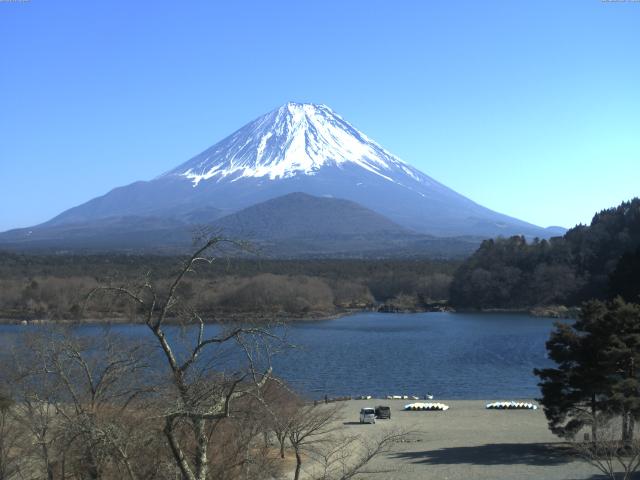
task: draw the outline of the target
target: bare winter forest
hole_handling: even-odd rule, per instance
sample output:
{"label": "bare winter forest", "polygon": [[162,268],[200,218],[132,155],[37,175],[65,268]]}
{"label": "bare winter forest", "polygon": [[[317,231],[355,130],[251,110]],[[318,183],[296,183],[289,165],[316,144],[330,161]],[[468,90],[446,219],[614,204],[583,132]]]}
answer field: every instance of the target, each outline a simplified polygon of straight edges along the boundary
{"label": "bare winter forest", "polygon": [[[202,266],[197,277],[185,278],[180,287],[180,294],[202,313],[247,314],[298,317],[321,317],[356,309],[377,309],[384,305],[398,310],[421,310],[430,305],[447,300],[450,283],[458,263],[454,261],[416,260],[383,260],[375,262],[361,260],[270,260],[222,259],[217,263]],[[107,255],[83,256],[78,255],[36,256],[0,254],[0,317],[7,319],[28,319],[69,320],[111,318],[133,319],[136,311],[121,300],[85,304],[86,295],[96,286],[106,284],[117,285],[134,283],[147,274],[160,288],[165,290],[182,259],[174,257]]]}

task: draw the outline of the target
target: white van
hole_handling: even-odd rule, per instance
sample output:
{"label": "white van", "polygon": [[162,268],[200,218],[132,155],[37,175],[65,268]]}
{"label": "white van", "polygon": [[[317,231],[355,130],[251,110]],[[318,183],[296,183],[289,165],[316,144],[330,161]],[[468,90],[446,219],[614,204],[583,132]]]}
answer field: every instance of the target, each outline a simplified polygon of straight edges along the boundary
{"label": "white van", "polygon": [[375,409],[371,407],[365,407],[360,410],[360,423],[369,423],[374,424],[376,423],[375,418]]}

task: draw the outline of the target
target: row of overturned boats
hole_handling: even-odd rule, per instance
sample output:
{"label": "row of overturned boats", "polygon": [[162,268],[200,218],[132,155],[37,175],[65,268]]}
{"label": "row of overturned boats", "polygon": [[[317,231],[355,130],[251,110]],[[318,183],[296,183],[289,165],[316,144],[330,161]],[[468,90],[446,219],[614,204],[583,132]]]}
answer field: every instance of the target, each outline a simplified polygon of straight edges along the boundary
{"label": "row of overturned boats", "polygon": [[[534,403],[523,401],[498,401],[486,404],[486,409],[495,410],[537,410],[539,406]],[[439,402],[417,402],[406,404],[403,409],[406,411],[446,411],[450,408],[449,405]],[[385,399],[392,400],[420,400],[420,397],[413,395],[387,395]],[[365,400],[372,399],[372,395],[361,395],[356,399]],[[433,395],[427,394],[422,398],[425,400],[433,400]]]}
{"label": "row of overturned boats", "polygon": [[507,410],[516,409],[535,410],[539,407],[535,404],[530,402],[505,401],[504,401],[498,401],[486,405],[486,409],[509,409]]}
{"label": "row of overturned boats", "polygon": [[[537,410],[538,406],[536,404],[529,402],[505,401],[500,401],[487,404],[485,409],[510,410]],[[439,402],[428,402],[426,403],[420,402],[411,403],[404,406],[404,410],[409,411],[445,411],[451,408],[447,405]]]}

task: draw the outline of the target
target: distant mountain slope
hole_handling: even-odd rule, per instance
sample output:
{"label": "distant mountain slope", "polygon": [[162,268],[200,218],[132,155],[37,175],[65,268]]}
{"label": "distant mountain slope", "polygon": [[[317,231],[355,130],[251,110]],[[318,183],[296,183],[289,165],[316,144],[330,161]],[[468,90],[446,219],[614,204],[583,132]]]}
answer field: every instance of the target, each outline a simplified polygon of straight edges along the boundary
{"label": "distant mountain slope", "polygon": [[415,234],[384,217],[354,202],[340,199],[315,197],[307,194],[296,192],[263,202],[217,220],[212,224],[224,231],[240,237],[246,236],[262,239],[280,239],[300,237],[310,238],[322,236],[369,235],[388,233],[411,235]]}
{"label": "distant mountain slope", "polygon": [[481,243],[479,238],[439,238],[413,232],[354,202],[340,199],[315,197],[307,194],[297,192],[263,202],[222,218],[213,223],[213,227],[222,231],[223,235],[249,240],[263,255],[281,257],[412,257],[419,256],[442,257],[459,257],[468,255]]}
{"label": "distant mountain slope", "polygon": [[112,217],[81,222],[48,225],[32,228],[18,229],[0,234],[0,249],[18,251],[98,251],[128,251],[137,252],[146,250],[171,252],[183,248],[191,243],[193,226],[179,220],[139,216],[124,216],[122,217]]}
{"label": "distant mountain slope", "polygon": [[71,224],[90,223],[100,219],[116,217],[149,217],[171,219],[192,224],[198,222],[196,211],[211,208],[223,215],[293,192],[303,192],[315,196],[340,198],[353,201],[408,229],[436,236],[455,236],[466,235],[487,237],[518,234],[547,237],[556,233],[485,208],[436,181],[390,153],[324,105],[288,103],[248,124],[197,156],[151,181],[143,181],[119,188],[64,212],[45,224],[30,229]]}
{"label": "distant mountain slope", "polygon": [[[209,218],[217,212],[199,211],[206,220],[201,226],[194,217],[188,221],[147,217],[116,217],[87,222],[48,225],[34,230],[17,230],[0,235],[0,248],[11,250],[31,249],[44,251],[59,250],[153,252],[167,253],[190,250],[195,236],[203,229],[229,238],[248,241],[256,252],[264,256],[284,258],[335,257],[357,258],[370,257],[457,257],[469,255],[480,243],[480,238],[439,238],[413,232],[362,206],[347,200],[316,197],[301,193],[293,193],[264,202],[215,220]],[[230,255],[247,255],[241,251],[229,249],[225,252]]]}
{"label": "distant mountain slope", "polygon": [[634,256],[640,247],[640,199],[636,198],[617,207],[602,211],[595,215],[589,226],[580,225],[566,232],[564,236],[536,242],[527,242],[521,237],[483,241],[481,246],[456,272],[451,289],[451,302],[458,307],[487,308],[524,308],[554,304],[574,305],[591,298],[605,298],[620,294],[629,296],[628,301],[638,301],[631,292],[636,292],[631,286],[635,282],[640,285],[640,271],[633,271]]}

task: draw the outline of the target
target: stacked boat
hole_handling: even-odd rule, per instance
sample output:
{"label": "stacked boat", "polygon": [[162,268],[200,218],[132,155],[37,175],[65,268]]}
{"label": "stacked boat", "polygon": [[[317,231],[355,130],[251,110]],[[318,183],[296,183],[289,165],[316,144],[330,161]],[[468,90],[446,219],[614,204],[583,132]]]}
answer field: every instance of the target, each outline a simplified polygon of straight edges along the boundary
{"label": "stacked boat", "polygon": [[416,402],[418,403],[413,403],[405,405],[404,408],[405,411],[445,411],[449,409],[449,406],[443,403],[435,402],[429,402],[425,403],[421,402]]}
{"label": "stacked boat", "polygon": [[[421,398],[415,395],[408,396],[410,395],[388,395],[387,394],[386,399],[392,400],[407,399],[418,400]],[[434,398],[432,394],[427,394],[423,396],[425,400],[431,400]]]}
{"label": "stacked boat", "polygon": [[496,402],[490,403],[486,405],[486,409],[522,409],[535,410],[539,407],[533,403],[527,402],[505,401],[500,401]]}

